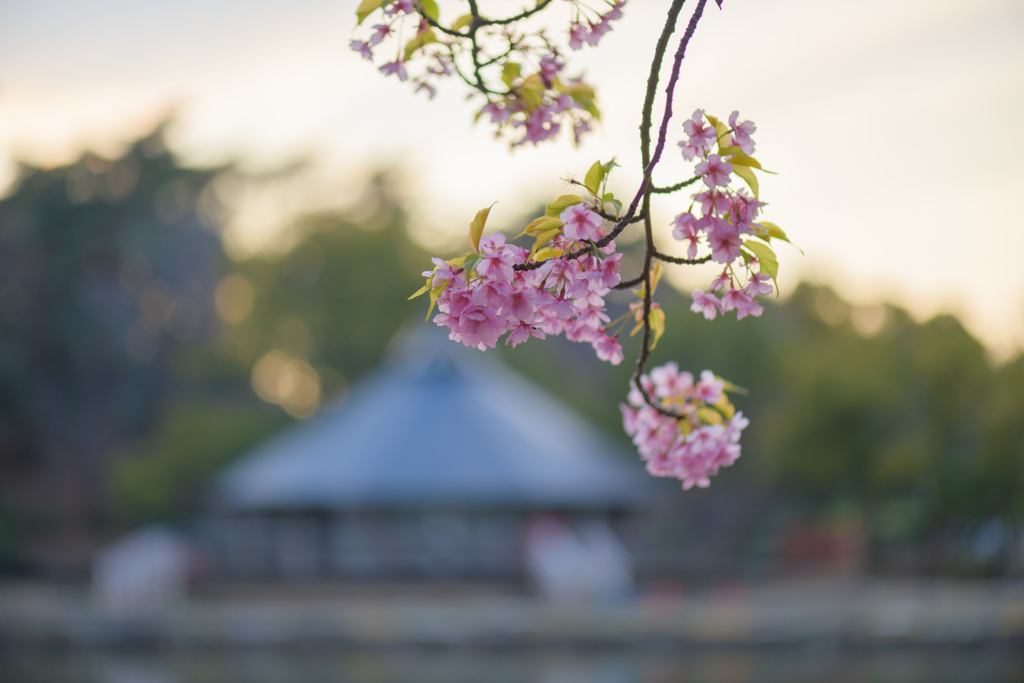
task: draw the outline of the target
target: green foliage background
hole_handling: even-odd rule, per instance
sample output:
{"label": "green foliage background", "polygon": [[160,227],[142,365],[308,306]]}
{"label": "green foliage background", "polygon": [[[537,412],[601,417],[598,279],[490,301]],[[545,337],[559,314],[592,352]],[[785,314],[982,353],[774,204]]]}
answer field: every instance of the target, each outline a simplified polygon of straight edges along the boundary
{"label": "green foliage background", "polygon": [[[13,563],[23,541],[82,523],[109,529],[145,521],[183,519],[202,507],[205,483],[217,470],[294,419],[257,398],[251,387],[251,368],[265,353],[279,349],[316,367],[327,400],[342,400],[348,387],[381,363],[390,340],[404,324],[421,324],[426,300],[405,300],[420,285],[430,257],[409,237],[406,216],[385,173],[368,182],[367,202],[377,210],[357,222],[341,214],[307,216],[292,226],[295,248],[238,262],[226,259],[210,215],[211,182],[227,169],[200,171],[184,168],[161,146],[159,131],[115,161],[88,157],[61,169],[24,168],[21,180],[0,207],[0,562]],[[798,503],[808,510],[854,509],[867,516],[879,537],[913,539],[954,521],[1001,518],[1024,522],[1024,356],[997,367],[955,318],[942,315],[920,325],[895,306],[881,308],[884,324],[870,337],[855,331],[855,310],[826,288],[802,284],[786,302],[769,302],[761,319],[707,321],[688,309],[688,299],[664,284],[658,294],[669,323],[652,362],[674,361],[695,373],[708,367],[751,392],[735,402],[751,419],[741,460],[715,484]],[[491,352],[580,410],[629,452],[616,405],[624,399],[637,340],[626,340],[627,362],[616,368],[597,361],[590,348],[554,339]],[[175,335],[172,326],[153,331],[160,351],[144,363],[130,357],[125,341],[142,319],[140,289],[157,278],[177,296],[190,297],[202,317],[191,335]],[[255,291],[252,312],[237,325],[218,319],[213,303],[217,284],[230,275],[243,275]],[[147,264],[142,283],[126,276],[139,262]],[[629,294],[613,297],[613,317],[625,309]],[[175,211],[166,209],[171,195],[178,198]],[[128,187],[116,174],[134,177]]]}

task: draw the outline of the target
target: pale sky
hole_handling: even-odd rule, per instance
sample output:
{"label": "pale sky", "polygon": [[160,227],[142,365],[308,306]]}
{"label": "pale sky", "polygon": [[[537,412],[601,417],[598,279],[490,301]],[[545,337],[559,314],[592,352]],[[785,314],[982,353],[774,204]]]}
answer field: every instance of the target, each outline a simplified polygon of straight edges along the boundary
{"label": "pale sky", "polygon": [[[464,232],[476,210],[497,201],[490,223],[509,228],[537,203],[560,193],[566,173],[582,175],[594,160],[620,157],[612,189],[630,197],[640,176],[637,127],[648,65],[667,2],[630,0],[623,19],[597,49],[572,54],[575,69],[585,68],[602,101],[605,125],[576,151],[567,141],[510,152],[484,126],[471,127],[473,108],[456,82],[441,90],[433,102],[393,78],[385,79],[347,47],[353,33],[355,0],[90,0],[9,0],[0,4],[0,186],[16,157],[48,165],[66,163],[87,148],[110,154],[174,111],[177,120],[170,133],[173,148],[191,163],[210,164],[239,159],[248,170],[270,170],[304,159],[311,163],[299,180],[264,185],[243,195],[230,237],[240,254],[273,242],[268,230],[287,212],[353,202],[368,171],[400,163],[415,224],[426,243]],[[722,11],[710,5],[690,47],[677,94],[670,144],[682,137],[681,121],[697,106],[724,117],[734,109],[757,124],[757,157],[778,174],[762,181],[765,218],[781,225],[806,254],[780,246],[780,280],[783,296],[802,278],[831,284],[855,303],[892,300],[924,318],[941,311],[956,312],[1000,359],[1024,349],[1024,218],[1013,208],[1024,184],[1024,4],[1018,1],[875,0],[726,0]],[[688,197],[662,198],[655,210],[668,246],[668,220],[688,204]],[[687,165],[672,151],[658,173],[664,185],[689,176]],[[707,272],[689,272],[675,280],[686,286],[706,285]],[[451,0],[440,2],[443,20],[463,13]]]}

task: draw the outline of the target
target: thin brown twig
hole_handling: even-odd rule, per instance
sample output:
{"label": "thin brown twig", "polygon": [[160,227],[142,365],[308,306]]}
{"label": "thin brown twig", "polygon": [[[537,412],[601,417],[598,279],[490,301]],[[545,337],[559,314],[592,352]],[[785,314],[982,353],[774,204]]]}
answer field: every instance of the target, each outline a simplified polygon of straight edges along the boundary
{"label": "thin brown twig", "polygon": [[691,259],[664,254],[658,251],[654,251],[652,255],[662,261],[680,265],[696,265],[706,263],[710,261],[712,257],[710,254],[703,257]]}
{"label": "thin brown twig", "polygon": [[694,177],[671,186],[665,187],[658,187],[652,188],[652,192],[656,194],[671,194],[683,188],[693,184],[702,178],[702,176],[694,176]]}

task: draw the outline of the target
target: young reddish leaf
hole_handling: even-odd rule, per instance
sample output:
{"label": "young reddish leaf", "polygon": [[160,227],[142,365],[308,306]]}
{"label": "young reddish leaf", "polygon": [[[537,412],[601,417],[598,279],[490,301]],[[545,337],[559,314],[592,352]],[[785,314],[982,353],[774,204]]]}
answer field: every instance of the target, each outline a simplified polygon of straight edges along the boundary
{"label": "young reddish leaf", "polygon": [[665,314],[663,308],[653,308],[650,312],[650,323],[653,335],[653,340],[651,346],[651,350],[655,349],[659,340],[665,332]]}
{"label": "young reddish leaf", "polygon": [[651,292],[652,296],[655,294],[658,284],[664,273],[664,268],[661,261],[656,261],[651,270]]}

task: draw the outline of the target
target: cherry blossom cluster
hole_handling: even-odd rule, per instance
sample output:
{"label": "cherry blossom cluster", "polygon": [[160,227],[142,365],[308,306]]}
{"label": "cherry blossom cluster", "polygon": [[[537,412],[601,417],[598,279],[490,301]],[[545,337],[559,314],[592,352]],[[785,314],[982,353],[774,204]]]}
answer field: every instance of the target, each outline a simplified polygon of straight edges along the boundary
{"label": "cherry blossom cluster", "polygon": [[628,397],[628,404],[620,405],[625,430],[632,438],[651,476],[674,477],[682,481],[683,488],[706,487],[720,468],[732,465],[741,456],[740,435],[749,422],[741,412],[736,412],[725,393],[726,382],[705,369],[697,382],[690,372],[680,372],[676,363],[670,362],[638,378],[644,393],[632,385]]}
{"label": "cherry blossom cluster", "polygon": [[350,40],[350,47],[371,62],[375,57],[374,50],[388,43],[394,43],[394,55],[379,66],[380,72],[410,83],[433,99],[439,80],[456,75],[486,99],[476,118],[487,117],[496,127],[496,136],[507,138],[512,146],[528,143],[536,144],[554,138],[564,129],[572,131],[576,145],[600,117],[593,88],[580,77],[564,74],[567,50],[579,50],[585,45],[595,46],[621,16],[625,1],[608,1],[604,13],[587,8],[577,0],[569,0],[570,16],[565,44],[552,40],[545,31],[518,27],[533,15],[553,4],[553,0],[542,0],[532,9],[506,19],[495,20],[482,16],[471,2],[471,13],[462,15],[449,24],[442,23],[436,0],[364,0],[356,12],[360,22],[374,14],[379,19],[368,38]]}
{"label": "cherry blossom cluster", "polygon": [[[687,139],[678,143],[686,160],[699,159],[694,172],[703,181],[702,191],[693,195],[689,209],[673,218],[673,237],[687,244],[687,259],[695,259],[703,246],[710,250],[710,260],[723,266],[721,273],[712,280],[707,293],[695,289],[691,309],[712,320],[720,313],[736,310],[738,319],[762,315],[763,307],[754,299],[758,295],[771,294],[777,270],[777,260],[769,245],[771,237],[786,240],[785,233],[771,222],[757,222],[761,207],[767,205],[757,199],[758,184],[752,169],[764,170],[752,155],[755,145],[751,137],[756,128],[752,121],[739,121],[739,113],[734,111],[725,123],[699,109],[683,125]],[[743,188],[735,190],[730,187],[733,174],[740,176],[749,186],[753,197]]]}
{"label": "cherry blossom cluster", "polygon": [[591,344],[599,358],[617,365],[624,356],[616,333],[610,334],[604,298],[620,281],[619,266],[620,254],[615,252],[614,241],[594,252],[572,259],[559,256],[603,237],[605,228],[603,219],[583,202],[562,209],[557,221],[562,223],[561,233],[546,240],[545,253],[550,255],[538,269],[516,270],[515,266],[528,263],[532,255],[526,249],[507,243],[503,234],[495,233],[480,239],[477,251],[452,260],[432,259],[435,269],[424,272],[431,294],[440,312],[433,319],[437,325],[448,328],[450,339],[481,350],[494,347],[501,336],[508,333],[504,343],[513,347],[533,337],[544,339],[548,335],[563,334],[571,341]]}
{"label": "cherry blossom cluster", "polygon": [[[660,186],[653,175],[664,151],[681,62],[709,0],[696,0],[689,22],[681,21],[684,0],[668,0],[666,21],[655,46],[642,108],[640,150],[643,178],[627,209],[606,188],[613,162],[593,164],[583,182],[568,181],[587,193],[560,195],[522,232],[535,240],[530,248],[508,243],[502,234],[482,235],[489,209],[480,210],[469,228],[471,251],[446,261],[435,257],[424,286],[414,296],[429,293],[431,304],[426,318],[447,329],[451,339],[484,351],[502,340],[512,347],[531,339],[563,334],[569,340],[591,344],[599,358],[618,365],[624,358],[618,336],[631,317],[637,323],[630,336],[643,332],[628,402],[622,406],[624,425],[652,475],[679,478],[685,489],[708,486],[713,475],[739,458],[741,433],[749,423],[725,395],[737,388],[706,370],[697,381],[672,362],[646,373],[649,357],[665,331],[665,312],[653,298],[665,264],[718,263],[722,269],[705,291],[693,291],[691,309],[709,319],[736,309],[738,319],[763,314],[756,297],[775,291],[778,265],[771,240],[789,240],[779,226],[759,218],[762,208],[756,171],[764,171],[754,155],[756,126],[735,112],[725,121],[698,110],[682,125],[687,138],[678,143],[684,160],[695,162],[694,176],[674,185]],[[528,19],[556,4],[555,0],[541,0],[516,15],[495,20],[481,15],[476,0],[468,0],[470,13],[442,24],[436,0],[362,0],[357,12],[360,22],[378,11],[382,17],[367,40],[352,40],[352,47],[371,61],[377,48],[396,36],[397,56],[378,68],[434,95],[438,78],[456,76],[484,99],[476,118],[487,118],[513,146],[548,141],[571,127],[576,143],[600,117],[591,85],[567,74],[566,55],[600,41],[622,15],[623,1],[607,0],[596,10],[578,0],[557,1],[558,6],[571,6],[565,41],[553,41],[545,31],[525,28]],[[656,243],[651,210],[652,194],[672,194],[702,182],[688,208],[673,219],[673,236],[686,244],[686,257],[663,253]],[[643,222],[643,260],[638,273],[623,281],[615,239],[632,224]],[[612,289],[630,289],[638,296],[621,318],[610,320],[604,300]],[[670,39],[678,30],[679,39],[664,92],[664,115],[656,126],[655,107]],[[732,181],[738,177],[748,188],[733,188]],[[412,62],[426,66],[413,75]]]}

